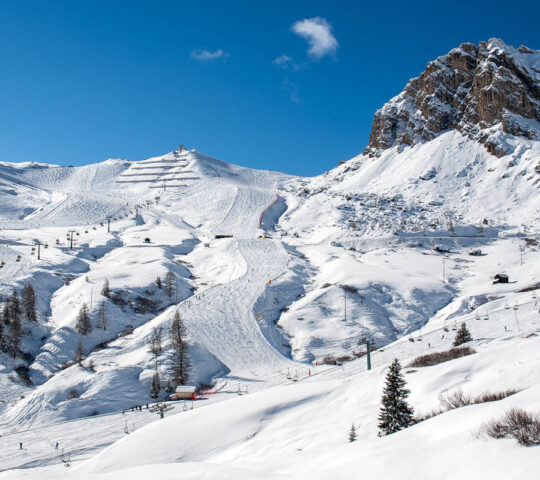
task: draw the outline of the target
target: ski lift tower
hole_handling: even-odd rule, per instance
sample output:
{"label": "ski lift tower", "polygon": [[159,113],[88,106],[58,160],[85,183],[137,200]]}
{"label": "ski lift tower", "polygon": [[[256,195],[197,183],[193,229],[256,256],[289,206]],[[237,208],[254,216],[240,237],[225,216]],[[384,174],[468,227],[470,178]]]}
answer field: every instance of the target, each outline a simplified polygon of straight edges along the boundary
{"label": "ski lift tower", "polygon": [[41,259],[40,254],[40,247],[44,244],[39,241],[40,240],[36,240],[38,239],[34,240],[34,245],[37,246],[37,260],[39,260]]}
{"label": "ski lift tower", "polygon": [[371,370],[371,354],[370,356],[372,346],[374,342],[370,339],[369,339],[365,337],[360,340],[359,344],[365,343],[366,344],[366,348],[367,354],[366,353],[367,361],[367,370]]}

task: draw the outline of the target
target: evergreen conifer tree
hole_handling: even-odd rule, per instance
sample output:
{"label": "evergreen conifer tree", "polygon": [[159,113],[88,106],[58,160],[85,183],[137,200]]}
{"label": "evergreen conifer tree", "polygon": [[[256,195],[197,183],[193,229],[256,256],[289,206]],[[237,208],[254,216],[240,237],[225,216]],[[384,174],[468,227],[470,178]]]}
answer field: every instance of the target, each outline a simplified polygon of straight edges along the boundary
{"label": "evergreen conifer tree", "polygon": [[150,386],[150,397],[155,399],[158,398],[160,391],[161,387],[160,382],[160,378],[158,372],[156,371],[153,375],[152,380]]}
{"label": "evergreen conifer tree", "polygon": [[93,330],[92,325],[89,313],[88,305],[84,302],[79,312],[77,319],[76,326],[76,330],[82,335],[88,335]]}
{"label": "evergreen conifer tree", "polygon": [[379,435],[382,436],[390,434],[408,427],[413,424],[413,410],[406,401],[410,391],[405,388],[406,383],[401,372],[401,365],[396,358],[391,365],[387,374],[385,386],[383,392],[382,402],[378,419]]}
{"label": "evergreen conifer tree", "polygon": [[99,304],[98,313],[98,318],[96,323],[96,327],[105,330],[107,330],[108,325],[108,321],[106,311],[106,305],[105,301],[103,301]]}
{"label": "evergreen conifer tree", "polygon": [[110,280],[106,279],[103,285],[102,292],[101,290],[102,295],[109,298],[110,296],[110,286],[109,281]]}
{"label": "evergreen conifer tree", "polygon": [[174,352],[172,369],[173,371],[173,379],[176,385],[184,385],[187,383],[191,366],[186,337],[187,333],[179,312],[177,311],[174,316],[170,331],[171,339],[171,343]]}
{"label": "evergreen conifer tree", "polygon": [[156,279],[156,286],[160,289],[162,289],[163,286],[161,278],[158,276]]}
{"label": "evergreen conifer tree", "polygon": [[471,334],[470,333],[465,324],[466,323],[462,323],[459,329],[456,334],[453,344],[454,347],[457,347],[472,340]]}
{"label": "evergreen conifer tree", "polygon": [[348,438],[349,438],[349,442],[353,442],[357,440],[357,437],[356,428],[354,424],[355,423],[352,423]]}
{"label": "evergreen conifer tree", "polygon": [[35,291],[32,285],[29,283],[24,286],[22,293],[22,310],[26,319],[31,322],[36,322],[37,318],[35,306],[36,302],[36,296]]}

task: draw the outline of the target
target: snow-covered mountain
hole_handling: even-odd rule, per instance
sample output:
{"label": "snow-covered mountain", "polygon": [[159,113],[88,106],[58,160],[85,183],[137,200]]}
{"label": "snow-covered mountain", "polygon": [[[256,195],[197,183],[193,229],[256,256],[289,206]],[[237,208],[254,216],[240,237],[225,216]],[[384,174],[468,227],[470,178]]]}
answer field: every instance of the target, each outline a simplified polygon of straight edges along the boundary
{"label": "snow-covered mountain", "polygon": [[[214,384],[213,390],[190,411],[142,429],[112,446],[74,473],[79,479],[139,466],[134,475],[144,476],[149,463],[204,462],[183,467],[184,475],[216,475],[210,464],[228,465],[222,472],[233,478],[274,478],[278,473],[300,479],[319,468],[327,476],[331,455],[341,455],[340,478],[348,478],[356,453],[339,445],[352,421],[362,424],[361,439],[369,458],[376,454],[376,412],[384,369],[394,357],[406,362],[417,355],[449,348],[458,323],[467,323],[480,353],[411,375],[412,400],[423,410],[435,407],[440,390],[462,388],[475,394],[489,389],[524,389],[503,403],[528,408],[538,402],[540,359],[537,350],[540,222],[539,51],[508,46],[498,39],[477,45],[465,44],[433,62],[397,96],[376,112],[369,144],[364,153],[319,176],[306,178],[239,167],[184,148],[143,161],[111,160],[82,167],[65,167],[35,163],[0,163],[0,292],[4,300],[30,282],[37,293],[38,322],[23,321],[22,343],[18,352],[0,352],[0,444],[5,451],[17,440],[40,445],[0,461],[0,469],[54,464],[58,459],[47,451],[47,442],[59,437],[70,452],[97,453],[124,434],[124,422],[135,422],[137,429],[155,418],[147,412],[122,414],[123,409],[150,402],[149,387],[156,368],[164,384],[171,376],[170,327],[176,312],[184,319],[192,362],[190,384]],[[383,453],[399,448],[404,459],[409,445],[425,440],[434,427],[441,430],[440,444],[457,453],[461,441],[471,443],[476,456],[483,449],[469,438],[489,414],[502,412],[500,403],[442,415],[395,435],[404,441],[384,440]],[[93,330],[84,336],[75,329],[82,304],[87,303]],[[157,363],[148,349],[154,329],[161,329],[163,350]],[[513,447],[499,458],[507,466],[514,454],[531,466],[535,456]],[[365,372],[365,338],[375,342],[374,371]],[[521,352],[512,372],[504,367],[517,347]],[[174,452],[167,448],[180,430],[187,433]],[[157,284],[169,274],[174,279],[169,292]],[[509,274],[510,283],[493,284],[494,274]],[[106,308],[107,329],[97,327],[101,308]],[[86,358],[81,365],[74,361],[80,340]],[[163,466],[164,478],[181,470]],[[88,429],[91,438],[78,438],[79,428]],[[214,426],[226,413],[232,417],[215,430]],[[380,454],[372,469],[385,468]],[[491,456],[501,452],[498,444],[488,448]],[[283,469],[271,466],[277,457]],[[107,280],[112,292],[102,293]],[[453,478],[467,478],[465,470]],[[42,243],[38,260],[36,242]]]}

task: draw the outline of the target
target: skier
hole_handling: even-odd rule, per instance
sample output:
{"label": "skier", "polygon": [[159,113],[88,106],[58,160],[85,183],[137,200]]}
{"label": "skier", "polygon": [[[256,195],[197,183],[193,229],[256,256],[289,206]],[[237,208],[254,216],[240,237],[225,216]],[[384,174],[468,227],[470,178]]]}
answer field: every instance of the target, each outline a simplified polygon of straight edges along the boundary
{"label": "skier", "polygon": [[55,450],[58,450],[59,446],[59,444],[57,441],[55,445]]}
{"label": "skier", "polygon": [[22,450],[23,448],[23,444],[24,443],[20,442],[20,448],[18,449]]}

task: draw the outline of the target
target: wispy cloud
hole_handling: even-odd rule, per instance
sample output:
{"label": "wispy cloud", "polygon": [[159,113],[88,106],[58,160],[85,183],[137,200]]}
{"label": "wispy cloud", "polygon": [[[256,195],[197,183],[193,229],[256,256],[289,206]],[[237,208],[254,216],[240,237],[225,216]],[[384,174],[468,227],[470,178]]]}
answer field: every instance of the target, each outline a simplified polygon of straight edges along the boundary
{"label": "wispy cloud", "polygon": [[332,27],[324,18],[318,17],[306,19],[295,22],[292,27],[292,31],[299,36],[305,39],[309,43],[308,55],[314,58],[319,59],[326,55],[330,55],[335,53],[339,45],[337,40],[332,33]]}
{"label": "wispy cloud", "polygon": [[220,60],[225,61],[229,57],[228,53],[221,49],[217,49],[217,50],[213,52],[207,49],[198,49],[190,51],[190,58],[203,62],[207,62],[216,60]]}
{"label": "wispy cloud", "polygon": [[300,100],[298,96],[298,89],[296,85],[291,81],[287,79],[283,81],[281,85],[281,89],[284,94],[289,97],[289,99],[295,103],[300,103]]}
{"label": "wispy cloud", "polygon": [[293,59],[289,56],[284,54],[274,59],[272,63],[283,68],[287,68],[292,63]]}

